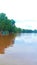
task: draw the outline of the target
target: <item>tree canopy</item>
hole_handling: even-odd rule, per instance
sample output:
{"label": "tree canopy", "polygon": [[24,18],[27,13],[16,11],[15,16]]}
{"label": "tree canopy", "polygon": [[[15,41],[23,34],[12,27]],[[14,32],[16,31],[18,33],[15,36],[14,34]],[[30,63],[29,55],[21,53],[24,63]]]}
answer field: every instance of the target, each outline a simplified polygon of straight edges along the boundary
{"label": "tree canopy", "polygon": [[34,30],[30,30],[26,29],[28,30],[19,28],[18,29],[15,25],[15,20],[11,19],[12,20],[8,19],[8,18],[5,13],[0,13],[0,32],[3,31],[8,31],[10,34],[12,32],[17,33],[15,32],[19,33],[23,32],[21,33],[34,33],[32,32],[37,33],[37,30],[32,31]]}
{"label": "tree canopy", "polygon": [[12,29],[15,25],[15,21],[12,19],[13,20],[7,19],[9,18],[5,15],[7,14],[1,13],[0,14],[0,31],[12,31]]}
{"label": "tree canopy", "polygon": [[11,19],[12,20],[8,19],[8,18],[5,13],[0,13],[0,31],[9,31],[9,33],[12,32],[16,33],[17,32],[21,32],[21,28],[17,28],[15,25],[15,20]]}

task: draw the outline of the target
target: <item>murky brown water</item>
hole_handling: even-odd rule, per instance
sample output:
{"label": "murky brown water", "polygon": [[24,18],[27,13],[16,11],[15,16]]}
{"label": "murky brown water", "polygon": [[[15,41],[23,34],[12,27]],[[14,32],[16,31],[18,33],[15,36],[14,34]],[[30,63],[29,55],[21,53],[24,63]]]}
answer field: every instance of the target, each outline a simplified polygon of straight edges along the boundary
{"label": "murky brown water", "polygon": [[37,34],[22,34],[20,35],[16,35],[18,36],[13,35],[1,36],[0,37],[0,65],[37,65]]}
{"label": "murky brown water", "polygon": [[13,46],[15,38],[15,36],[13,35],[8,35],[4,36],[0,36],[0,54],[4,54],[5,53],[4,49],[5,51],[5,48],[7,48],[12,45]]}

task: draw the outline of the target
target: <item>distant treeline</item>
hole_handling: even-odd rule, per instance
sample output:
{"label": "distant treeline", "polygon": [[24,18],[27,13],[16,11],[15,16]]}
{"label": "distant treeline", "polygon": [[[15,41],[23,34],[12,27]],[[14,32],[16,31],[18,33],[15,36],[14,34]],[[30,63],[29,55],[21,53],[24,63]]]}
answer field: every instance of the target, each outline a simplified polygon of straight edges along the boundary
{"label": "distant treeline", "polygon": [[37,30],[33,30],[23,29],[22,32],[25,33],[37,33]]}
{"label": "distant treeline", "polygon": [[37,33],[37,30],[32,31],[34,30],[27,30],[19,28],[18,29],[15,25],[15,20],[11,19],[8,19],[8,18],[5,13],[0,13],[0,33],[34,33],[32,32]]}

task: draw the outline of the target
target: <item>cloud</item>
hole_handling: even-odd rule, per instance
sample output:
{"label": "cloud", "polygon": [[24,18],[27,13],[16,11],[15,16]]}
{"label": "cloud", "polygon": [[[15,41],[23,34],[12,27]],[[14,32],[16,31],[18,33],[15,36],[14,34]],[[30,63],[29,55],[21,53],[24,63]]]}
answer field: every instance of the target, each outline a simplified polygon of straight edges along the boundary
{"label": "cloud", "polygon": [[0,0],[0,12],[5,12],[7,14],[9,18],[13,18],[17,20],[37,20],[37,0]]}
{"label": "cloud", "polygon": [[[10,19],[19,20],[20,21],[19,24],[18,21],[16,22],[16,26],[21,27],[21,28],[35,29],[35,28],[37,29],[37,0],[0,0],[0,13],[3,12],[7,14],[8,18],[10,18]],[[36,20],[36,23],[35,23],[35,20]],[[22,20],[20,21],[20,20]],[[31,21],[30,20],[31,20]],[[22,22],[21,21],[22,21]],[[24,22],[23,22],[24,21]],[[34,22],[34,23],[33,23]]]}

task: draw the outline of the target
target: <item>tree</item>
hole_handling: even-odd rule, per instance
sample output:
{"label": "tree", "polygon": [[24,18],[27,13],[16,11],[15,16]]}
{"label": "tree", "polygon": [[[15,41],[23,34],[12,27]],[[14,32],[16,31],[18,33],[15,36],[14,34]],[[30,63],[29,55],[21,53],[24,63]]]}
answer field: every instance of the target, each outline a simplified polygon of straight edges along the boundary
{"label": "tree", "polygon": [[11,20],[9,19],[8,18],[5,13],[0,13],[0,31],[9,31],[9,33],[13,33],[11,32],[17,33],[15,32],[20,33],[21,32],[21,28],[17,28],[15,25],[15,22],[12,18]]}
{"label": "tree", "polygon": [[11,21],[7,18],[6,14],[2,13],[0,13],[0,31],[9,31],[11,27]]}
{"label": "tree", "polygon": [[11,25],[14,26],[15,26],[15,22],[12,18],[11,20]]}

